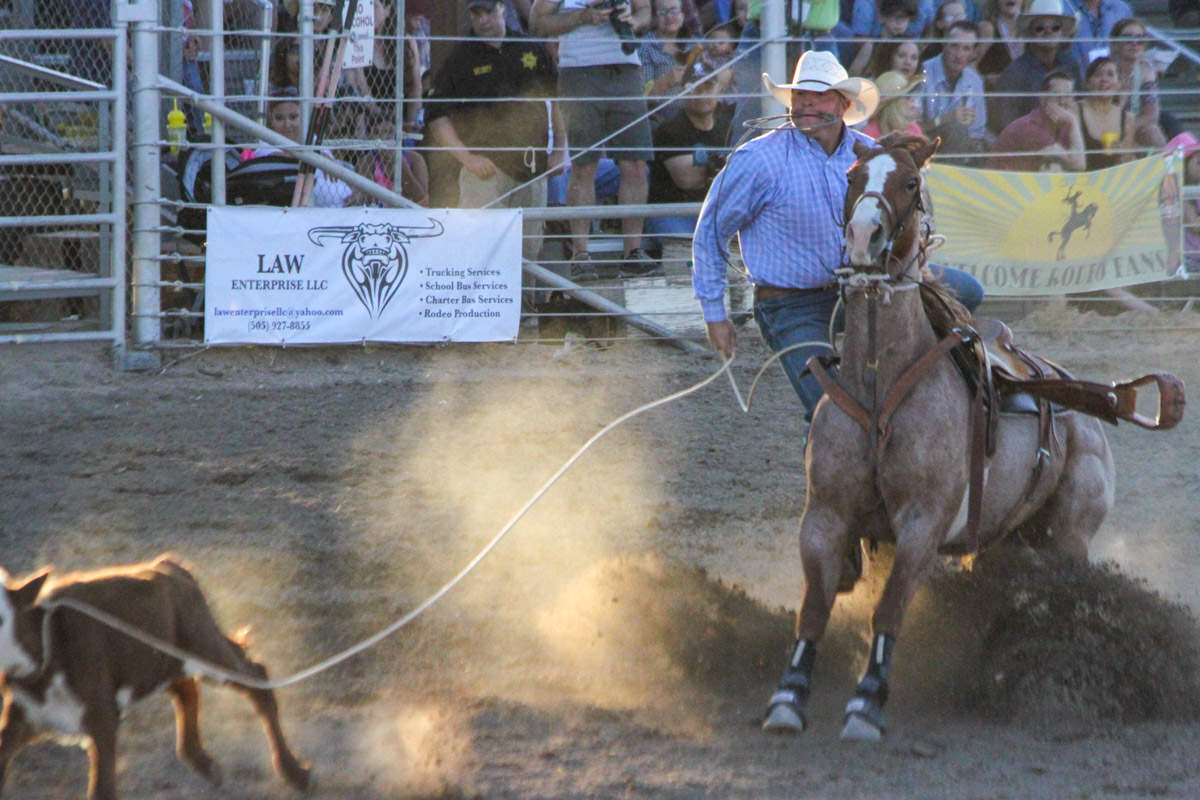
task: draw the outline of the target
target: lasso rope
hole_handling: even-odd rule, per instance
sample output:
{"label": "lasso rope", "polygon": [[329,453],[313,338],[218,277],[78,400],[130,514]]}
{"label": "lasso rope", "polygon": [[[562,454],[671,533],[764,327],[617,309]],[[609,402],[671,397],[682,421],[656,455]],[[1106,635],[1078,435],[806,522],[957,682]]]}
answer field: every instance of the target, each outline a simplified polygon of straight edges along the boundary
{"label": "lasso rope", "polygon": [[67,608],[83,614],[154,649],[183,661],[187,670],[202,676],[259,690],[275,690],[296,684],[331,668],[368,649],[407,625],[427,610],[453,589],[481,563],[552,486],[565,474],[592,445],[617,427],[636,416],[694,393],[716,380],[723,373],[727,373],[737,401],[743,412],[749,412],[757,383],[768,366],[779,357],[799,347],[818,345],[830,347],[829,343],[813,341],[797,343],[779,351],[766,360],[756,375],[745,401],[730,370],[734,358],[727,359],[717,371],[694,385],[645,404],[616,418],[587,440],[534,494],[481,550],[459,572],[416,607],[373,635],[308,668],[282,679],[264,681],[222,667],[146,632],[112,614],[69,596],[58,598],[44,606],[47,612],[43,620],[43,663],[48,662],[50,650],[50,622],[52,611]]}

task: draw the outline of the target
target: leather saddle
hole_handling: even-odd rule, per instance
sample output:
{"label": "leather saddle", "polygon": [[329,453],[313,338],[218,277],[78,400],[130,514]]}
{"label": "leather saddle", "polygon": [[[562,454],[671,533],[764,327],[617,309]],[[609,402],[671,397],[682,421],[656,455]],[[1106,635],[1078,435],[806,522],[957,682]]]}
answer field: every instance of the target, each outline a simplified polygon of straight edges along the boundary
{"label": "leather saddle", "polygon": [[[980,347],[986,355],[988,368],[983,379],[992,381],[1003,410],[1037,410],[1038,404],[1030,404],[1020,399],[1022,395],[1045,399],[1053,405],[1078,411],[1114,424],[1123,419],[1145,428],[1165,430],[1175,427],[1182,419],[1185,403],[1184,383],[1171,373],[1153,373],[1128,381],[1103,384],[1076,379],[1062,367],[1049,360],[1023,350],[1014,344],[1012,331],[1002,321],[978,316],[973,323]],[[1155,417],[1151,418],[1138,411],[1138,389],[1154,383],[1158,393],[1158,409]]]}

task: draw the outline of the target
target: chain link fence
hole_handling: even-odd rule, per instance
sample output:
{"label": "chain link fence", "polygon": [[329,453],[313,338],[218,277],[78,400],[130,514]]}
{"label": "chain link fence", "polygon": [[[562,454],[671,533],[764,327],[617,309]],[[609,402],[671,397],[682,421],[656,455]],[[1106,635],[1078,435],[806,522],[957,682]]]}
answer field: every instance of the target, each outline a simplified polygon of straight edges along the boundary
{"label": "chain link fence", "polygon": [[107,6],[52,0],[4,0],[0,7],[0,314],[0,337],[54,335],[85,337],[96,334],[117,339],[119,309],[114,307],[114,250],[123,248],[124,190],[113,191],[124,179],[123,136],[114,137],[114,120],[124,114],[124,88],[114,69],[114,53],[125,54],[125,43],[108,18]]}

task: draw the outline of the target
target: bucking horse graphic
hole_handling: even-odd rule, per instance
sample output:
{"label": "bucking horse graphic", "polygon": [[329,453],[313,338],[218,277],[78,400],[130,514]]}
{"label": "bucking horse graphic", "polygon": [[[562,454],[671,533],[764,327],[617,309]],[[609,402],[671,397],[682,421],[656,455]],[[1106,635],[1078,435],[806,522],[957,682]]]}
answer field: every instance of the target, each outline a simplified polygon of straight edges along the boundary
{"label": "bucking horse graphic", "polygon": [[440,236],[445,231],[442,223],[430,217],[431,225],[422,227],[384,223],[362,223],[351,226],[326,226],[310,229],[308,233],[310,241],[324,247],[324,240],[332,238],[346,245],[341,260],[343,274],[372,318],[378,318],[395,294],[406,276],[408,267],[408,255],[404,245],[414,239]]}
{"label": "bucking horse graphic", "polygon": [[1086,237],[1090,237],[1090,229],[1098,208],[1097,203],[1090,203],[1081,210],[1077,207],[1081,194],[1080,190],[1072,193],[1068,190],[1068,194],[1064,198],[1062,202],[1070,205],[1071,209],[1067,220],[1059,231],[1051,231],[1047,237],[1047,242],[1053,242],[1055,237],[1059,236],[1060,242],[1056,257],[1059,261],[1064,259],[1067,245],[1074,231],[1082,227]]}

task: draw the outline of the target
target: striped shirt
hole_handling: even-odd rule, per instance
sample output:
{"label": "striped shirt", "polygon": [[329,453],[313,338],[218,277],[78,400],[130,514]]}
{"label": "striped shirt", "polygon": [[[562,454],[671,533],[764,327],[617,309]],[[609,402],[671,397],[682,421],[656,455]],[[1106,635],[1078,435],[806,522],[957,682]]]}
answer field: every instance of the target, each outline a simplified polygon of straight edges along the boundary
{"label": "striped shirt", "polygon": [[707,323],[726,320],[724,300],[729,240],[736,232],[751,283],[790,288],[816,288],[830,283],[842,259],[844,200],[848,184],[846,173],[856,159],[852,149],[858,140],[872,145],[874,140],[848,127],[833,155],[827,155],[821,145],[790,126],[759,136],[734,152],[710,188],[695,229],[693,284]]}
{"label": "striped shirt", "polygon": [[[627,54],[621,48],[622,42],[608,20],[598,25],[582,25],[559,36],[559,68],[620,64],[628,64],[641,67],[637,51]],[[596,0],[560,0],[557,13],[569,13],[592,5]]]}

